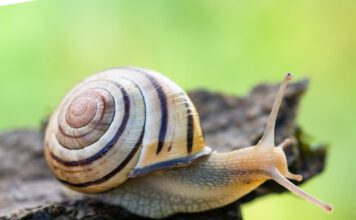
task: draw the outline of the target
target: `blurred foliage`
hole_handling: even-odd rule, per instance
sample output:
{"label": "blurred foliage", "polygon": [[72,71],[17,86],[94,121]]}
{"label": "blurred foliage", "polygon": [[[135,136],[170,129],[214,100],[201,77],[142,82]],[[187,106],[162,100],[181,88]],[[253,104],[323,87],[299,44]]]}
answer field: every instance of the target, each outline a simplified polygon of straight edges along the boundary
{"label": "blurred foliage", "polygon": [[296,1],[268,0],[254,1],[172,0],[140,1],[136,0],[116,1],[63,1],[37,1],[23,4],[0,7],[0,129],[28,126],[38,127],[41,120],[52,111],[68,90],[87,75],[112,67],[132,65],[150,68],[164,73],[186,89],[202,87],[231,94],[243,94],[260,81],[279,82],[286,71],[292,71],[298,80],[305,76],[311,78],[311,87],[302,104],[298,120],[305,130],[317,137],[316,141],[323,141],[331,145],[328,167],[322,175],[303,186],[308,192],[335,205],[335,212],[329,215],[315,207],[287,193],[264,198],[243,207],[244,218],[252,219],[356,219],[356,212],[354,206],[356,177],[353,170],[356,164],[352,155],[356,153],[356,142],[354,114],[356,107],[355,95],[356,91],[356,2],[352,0],[333,1],[329,0],[304,0]]}

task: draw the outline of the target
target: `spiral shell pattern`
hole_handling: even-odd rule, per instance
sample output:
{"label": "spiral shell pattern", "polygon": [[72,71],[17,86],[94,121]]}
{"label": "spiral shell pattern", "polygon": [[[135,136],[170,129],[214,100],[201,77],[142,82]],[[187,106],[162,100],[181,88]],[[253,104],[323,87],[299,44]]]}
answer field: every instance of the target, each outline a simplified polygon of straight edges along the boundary
{"label": "spiral shell pattern", "polygon": [[190,162],[202,156],[210,154],[211,150],[205,146],[198,115],[191,101],[181,88],[165,77],[152,71],[138,68],[116,68],[97,74],[86,79],[73,89],[64,99],[52,116],[47,127],[45,139],[45,153],[48,164],[57,179],[70,188],[83,192],[93,193],[106,191],[123,183],[128,178],[146,174],[155,170],[172,167]]}

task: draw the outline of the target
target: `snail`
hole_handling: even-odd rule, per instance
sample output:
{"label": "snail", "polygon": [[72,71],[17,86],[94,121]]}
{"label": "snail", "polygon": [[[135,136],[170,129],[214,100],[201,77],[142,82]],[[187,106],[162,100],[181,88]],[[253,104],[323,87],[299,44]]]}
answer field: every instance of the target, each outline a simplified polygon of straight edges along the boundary
{"label": "snail", "polygon": [[286,75],[279,89],[263,134],[257,145],[229,152],[221,153],[214,151],[205,143],[198,113],[188,95],[176,84],[164,76],[151,70],[133,67],[110,69],[89,77],[76,86],[64,99],[52,115],[48,124],[45,135],[45,157],[50,168],[55,177],[68,188],[91,196],[101,201],[121,206],[133,213],[144,217],[161,218],[177,213],[199,212],[224,206],[237,200],[256,188],[267,180],[272,179],[300,197],[313,203],[328,212],[332,211],[332,206],[323,202],[301,190],[288,179],[302,181],[302,176],[289,172],[286,157],[283,149],[292,142],[288,138],[276,147],[274,141],[275,122],[288,82],[292,77],[291,73]]}

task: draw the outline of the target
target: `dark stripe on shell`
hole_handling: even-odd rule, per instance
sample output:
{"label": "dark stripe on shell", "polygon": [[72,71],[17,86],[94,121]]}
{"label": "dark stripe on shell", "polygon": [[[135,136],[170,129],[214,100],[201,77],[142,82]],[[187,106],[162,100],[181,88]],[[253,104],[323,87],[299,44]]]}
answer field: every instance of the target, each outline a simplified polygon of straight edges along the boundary
{"label": "dark stripe on shell", "polygon": [[85,165],[89,164],[98,159],[102,157],[113,147],[120,137],[125,129],[128,121],[130,109],[130,99],[126,90],[121,86],[115,83],[120,89],[121,92],[123,96],[124,104],[124,115],[121,123],[118,130],[117,131],[112,139],[98,152],[92,156],[81,160],[74,161],[70,161],[64,160],[58,157],[51,152],[50,153],[51,157],[58,162],[66,166],[78,166]]}
{"label": "dark stripe on shell", "polygon": [[181,157],[176,159],[165,161],[154,164],[141,168],[136,168],[129,174],[129,178],[133,178],[135,177],[142,176],[156,170],[165,169],[178,166],[181,165],[187,165],[199,158],[210,155],[212,153],[212,149],[207,146],[202,149],[202,150],[195,154],[188,156]]}
{"label": "dark stripe on shell", "polygon": [[194,133],[194,119],[192,114],[192,110],[191,110],[189,105],[186,101],[185,105],[187,110],[187,152],[190,153],[191,153],[193,149]]}
{"label": "dark stripe on shell", "polygon": [[168,122],[168,110],[166,94],[164,92],[161,86],[155,78],[151,75],[147,73],[140,69],[132,68],[127,68],[133,70],[142,74],[149,79],[156,91],[160,102],[161,116],[161,121],[159,133],[157,149],[156,151],[156,155],[158,155],[161,151],[165,142],[165,138],[167,130]]}
{"label": "dark stripe on shell", "polygon": [[91,181],[79,183],[72,183],[68,181],[57,178],[58,180],[64,184],[71,186],[80,188],[84,187],[88,187],[94,185],[100,184],[105,182],[107,181],[121,171],[130,161],[133,158],[137,151],[140,147],[141,146],[144,133],[144,126],[138,141],[132,150],[121,164],[119,164],[116,168],[106,175],[102,177],[99,179]]}

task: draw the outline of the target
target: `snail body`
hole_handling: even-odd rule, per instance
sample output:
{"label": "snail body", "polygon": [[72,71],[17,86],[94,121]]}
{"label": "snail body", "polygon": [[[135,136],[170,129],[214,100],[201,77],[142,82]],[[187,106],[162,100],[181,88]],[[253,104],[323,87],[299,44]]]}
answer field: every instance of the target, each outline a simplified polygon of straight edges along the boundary
{"label": "snail body", "polygon": [[302,176],[289,173],[283,148],[290,143],[288,139],[276,148],[274,144],[274,125],[287,83],[291,78],[290,73],[286,76],[280,88],[263,136],[257,145],[226,153],[219,153],[206,146],[197,111],[186,93],[172,81],[158,73],[144,69],[131,67],[111,69],[92,76],[83,81],[68,94],[51,117],[45,136],[45,154],[49,167],[56,178],[66,186],[74,190],[85,193],[92,193],[92,197],[112,204],[119,205],[138,215],[155,218],[160,218],[181,212],[198,212],[223,206],[232,202],[253,190],[268,179],[272,179],[301,197],[310,201],[328,211],[333,209],[328,205],[305,193],[287,179],[301,180]]}
{"label": "snail body", "polygon": [[130,179],[119,187],[112,190],[95,196],[100,200],[107,203],[121,206],[133,213],[148,217],[157,218],[165,217],[175,213],[190,212],[197,212],[212,209],[226,205],[236,200],[256,188],[265,181],[267,177],[259,170],[251,170],[251,164],[245,163],[240,163],[236,161],[245,155],[237,151],[233,153],[219,153],[213,152],[209,157],[197,161],[193,163],[186,169],[182,168],[178,168],[155,172],[142,177]]}

